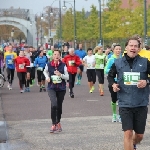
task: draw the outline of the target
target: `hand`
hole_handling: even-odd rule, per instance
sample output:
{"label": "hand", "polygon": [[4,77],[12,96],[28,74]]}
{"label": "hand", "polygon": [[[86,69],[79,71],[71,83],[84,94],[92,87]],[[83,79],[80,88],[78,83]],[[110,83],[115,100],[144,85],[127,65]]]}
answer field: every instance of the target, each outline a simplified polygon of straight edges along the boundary
{"label": "hand", "polygon": [[137,84],[138,89],[139,88],[143,88],[147,85],[147,81],[145,80],[139,80]]}
{"label": "hand", "polygon": [[114,93],[115,92],[117,92],[121,89],[117,87],[120,85],[115,83],[112,85]]}
{"label": "hand", "polygon": [[29,81],[30,78],[30,74],[31,73],[27,72],[27,76],[26,76]]}
{"label": "hand", "polygon": [[50,78],[48,78],[45,80],[49,83],[50,82]]}
{"label": "hand", "polygon": [[95,63],[93,63],[92,67],[95,67]]}
{"label": "hand", "polygon": [[54,74],[58,76],[61,76],[61,73],[60,72],[56,70],[55,72],[54,70]]}
{"label": "hand", "polygon": [[85,63],[84,66],[87,67],[89,66]]}

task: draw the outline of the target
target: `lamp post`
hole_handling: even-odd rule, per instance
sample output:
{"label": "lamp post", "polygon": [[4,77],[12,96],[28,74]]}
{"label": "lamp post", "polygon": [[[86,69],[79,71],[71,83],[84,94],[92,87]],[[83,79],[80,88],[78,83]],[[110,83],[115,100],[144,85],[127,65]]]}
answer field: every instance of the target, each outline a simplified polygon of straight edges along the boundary
{"label": "lamp post", "polygon": [[[59,22],[60,23],[59,26],[59,42],[61,46],[61,51],[62,49],[62,25],[61,27],[62,23],[61,12],[61,0],[59,0]],[[53,4],[55,1],[58,1],[58,0],[54,0],[52,4],[51,3],[51,8]],[[52,8],[51,11],[50,15],[53,15]],[[51,31],[50,30],[50,32],[51,32]]]}
{"label": "lamp post", "polygon": [[147,0],[144,0],[144,42],[146,46],[147,44],[147,5],[146,7],[147,3]]}
{"label": "lamp post", "polygon": [[99,4],[99,31],[100,43],[98,44],[102,45],[102,24],[101,19],[102,21],[101,12],[101,0],[98,0]]}
{"label": "lamp post", "polygon": [[43,13],[41,16],[41,47],[43,45],[42,41],[43,43],[43,36],[42,33],[43,35],[42,26],[43,26],[42,23],[43,17]]}

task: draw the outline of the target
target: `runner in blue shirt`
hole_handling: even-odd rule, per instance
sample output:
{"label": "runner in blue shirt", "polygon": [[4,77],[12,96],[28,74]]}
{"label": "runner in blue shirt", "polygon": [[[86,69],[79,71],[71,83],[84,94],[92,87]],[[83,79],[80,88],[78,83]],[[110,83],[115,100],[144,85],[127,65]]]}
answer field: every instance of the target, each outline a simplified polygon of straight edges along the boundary
{"label": "runner in blue shirt", "polygon": [[[79,44],[79,49],[75,51],[75,55],[79,56],[82,63],[83,58],[87,55],[86,54],[85,50],[82,49],[82,44]],[[82,73],[84,69],[83,64],[81,64],[78,69],[77,74],[77,80],[76,84],[79,85],[80,85],[82,77]]]}

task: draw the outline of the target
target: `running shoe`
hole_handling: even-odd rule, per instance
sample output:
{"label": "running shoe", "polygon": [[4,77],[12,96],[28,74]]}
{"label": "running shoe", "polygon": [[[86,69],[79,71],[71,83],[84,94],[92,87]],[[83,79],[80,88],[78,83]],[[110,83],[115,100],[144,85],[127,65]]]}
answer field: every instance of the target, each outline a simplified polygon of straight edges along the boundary
{"label": "running shoe", "polygon": [[12,90],[12,86],[10,84],[9,89],[10,90]]}
{"label": "running shoe", "polygon": [[24,93],[24,90],[22,89],[20,89],[20,93]]}
{"label": "running shoe", "polygon": [[74,98],[74,93],[72,93],[74,92],[70,93],[70,97],[73,98]]}
{"label": "running shoe", "polygon": [[81,80],[79,80],[78,83],[78,85],[81,85]]}
{"label": "running shoe", "polygon": [[42,88],[40,88],[39,92],[42,92]]}
{"label": "running shoe", "polygon": [[53,133],[57,130],[56,125],[52,125],[51,130],[50,128],[50,133]]}
{"label": "running shoe", "polygon": [[46,91],[46,90],[45,86],[42,86],[42,89],[45,93]]}
{"label": "running shoe", "polygon": [[104,96],[104,92],[100,92],[100,96]]}
{"label": "running shoe", "polygon": [[92,93],[93,92],[92,88],[89,92],[90,93]]}
{"label": "running shoe", "polygon": [[74,84],[79,85],[79,81],[78,81]]}
{"label": "running shoe", "polygon": [[133,144],[133,146],[134,150],[137,150],[136,144]]}
{"label": "running shoe", "polygon": [[119,123],[122,123],[120,115],[119,114],[117,119]]}
{"label": "running shoe", "polygon": [[37,83],[38,88],[40,86],[38,82]]}
{"label": "running shoe", "polygon": [[61,124],[59,122],[56,126],[58,132],[61,132],[62,130]]}
{"label": "running shoe", "polygon": [[95,89],[94,85],[93,87],[92,85],[92,91],[96,90]]}
{"label": "running shoe", "polygon": [[112,122],[117,122],[117,115],[115,114],[113,114],[112,118]]}
{"label": "running shoe", "polygon": [[35,80],[33,78],[32,83],[32,85],[35,84]]}
{"label": "running shoe", "polygon": [[10,86],[10,84],[8,82],[7,88],[11,87]]}
{"label": "running shoe", "polygon": [[28,87],[26,87],[25,90],[25,92],[30,92],[30,88]]}

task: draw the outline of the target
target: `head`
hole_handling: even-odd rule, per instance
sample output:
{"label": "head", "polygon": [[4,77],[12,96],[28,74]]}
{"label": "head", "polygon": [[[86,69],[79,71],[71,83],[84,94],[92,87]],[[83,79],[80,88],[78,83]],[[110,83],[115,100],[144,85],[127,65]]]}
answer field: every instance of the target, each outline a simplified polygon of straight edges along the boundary
{"label": "head", "polygon": [[103,52],[103,47],[101,46],[96,46],[94,50],[95,53],[102,54]]}
{"label": "head", "polygon": [[111,49],[112,48],[108,45],[107,44],[105,53],[106,55],[110,53]]}
{"label": "head", "polygon": [[120,44],[116,44],[115,46],[114,44],[114,48],[113,52],[115,56],[119,57],[121,53],[121,45]]}
{"label": "head", "polygon": [[32,46],[29,46],[29,51],[32,52],[34,51]]}
{"label": "head", "polygon": [[79,49],[82,49],[82,44],[80,42],[79,47]]}
{"label": "head", "polygon": [[64,46],[64,50],[63,48],[64,52],[66,52],[68,51],[68,47],[66,46]]}
{"label": "head", "polygon": [[39,54],[40,57],[44,56],[43,55],[43,50],[41,50]]}
{"label": "head", "polygon": [[20,57],[24,57],[24,51],[22,50],[20,50],[19,55]]}
{"label": "head", "polygon": [[131,58],[133,58],[138,55],[138,54],[140,47],[140,40],[139,42],[138,38],[134,37],[132,37],[128,39],[127,43],[128,43],[126,48],[127,50],[127,55]]}
{"label": "head", "polygon": [[57,62],[60,60],[61,56],[61,52],[58,50],[54,50],[53,55],[53,59],[56,63]]}
{"label": "head", "polygon": [[92,48],[88,48],[87,51],[87,53],[90,57],[93,53],[93,52]]}
{"label": "head", "polygon": [[111,50],[113,51],[114,50],[114,46],[118,44],[117,43],[113,43],[111,46]]}
{"label": "head", "polygon": [[74,54],[74,48],[69,48],[69,50],[68,50],[70,55],[73,56]]}
{"label": "head", "polygon": [[9,45],[8,47],[8,51],[11,52],[12,52],[13,48],[12,45]]}

